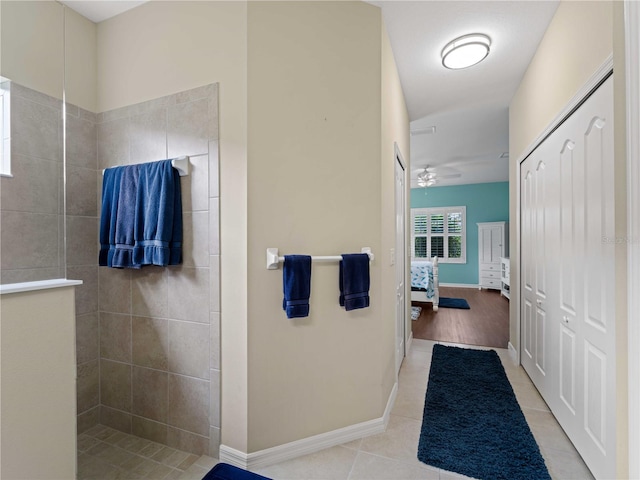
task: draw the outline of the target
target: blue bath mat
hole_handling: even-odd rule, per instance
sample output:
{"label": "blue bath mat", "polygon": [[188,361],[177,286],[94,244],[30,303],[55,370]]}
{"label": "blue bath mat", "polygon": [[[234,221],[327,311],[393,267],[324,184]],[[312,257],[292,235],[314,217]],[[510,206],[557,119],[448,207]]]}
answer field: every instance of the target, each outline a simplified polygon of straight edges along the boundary
{"label": "blue bath mat", "polygon": [[439,297],[439,307],[444,308],[469,309],[471,308],[468,303],[464,298],[459,298]]}
{"label": "blue bath mat", "polygon": [[478,479],[505,480],[551,480],[540,451],[524,417],[497,353],[493,350],[476,350],[445,346],[436,344],[433,350],[418,449],[418,459],[429,465]]}

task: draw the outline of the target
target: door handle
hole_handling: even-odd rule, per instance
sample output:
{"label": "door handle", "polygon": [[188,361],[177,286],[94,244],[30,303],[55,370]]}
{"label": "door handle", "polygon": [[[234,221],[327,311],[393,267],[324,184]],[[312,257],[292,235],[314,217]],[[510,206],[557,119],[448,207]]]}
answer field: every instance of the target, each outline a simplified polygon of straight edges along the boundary
{"label": "door handle", "polygon": [[536,304],[539,306],[543,305],[542,304],[542,300],[538,299],[536,299]]}
{"label": "door handle", "polygon": [[568,324],[570,320],[568,316],[563,316],[563,322],[566,324]]}

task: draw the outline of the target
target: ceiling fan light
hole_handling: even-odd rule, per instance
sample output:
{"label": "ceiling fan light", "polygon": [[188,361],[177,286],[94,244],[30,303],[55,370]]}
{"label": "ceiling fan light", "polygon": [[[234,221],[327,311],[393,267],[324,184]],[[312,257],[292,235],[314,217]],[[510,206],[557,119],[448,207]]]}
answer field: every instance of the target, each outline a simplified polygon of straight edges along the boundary
{"label": "ceiling fan light", "polygon": [[435,179],[431,179],[427,181],[425,185],[427,187],[434,185],[436,182],[436,180]]}
{"label": "ceiling fan light", "polygon": [[491,41],[489,37],[483,34],[468,34],[455,39],[447,44],[441,52],[443,66],[450,69],[463,69],[474,65],[482,61],[489,54],[490,50]]}

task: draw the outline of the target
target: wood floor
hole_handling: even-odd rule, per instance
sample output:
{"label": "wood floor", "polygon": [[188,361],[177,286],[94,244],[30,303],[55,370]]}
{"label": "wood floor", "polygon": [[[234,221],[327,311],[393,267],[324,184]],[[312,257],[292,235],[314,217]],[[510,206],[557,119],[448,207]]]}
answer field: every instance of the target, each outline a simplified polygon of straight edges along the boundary
{"label": "wood floor", "polygon": [[440,297],[465,298],[470,306],[470,310],[445,308],[439,308],[438,312],[434,312],[431,303],[412,302],[412,306],[422,306],[422,311],[418,320],[412,322],[413,338],[464,344],[501,348],[507,348],[509,339],[509,301],[496,290],[479,290],[475,288],[464,288],[440,287]]}

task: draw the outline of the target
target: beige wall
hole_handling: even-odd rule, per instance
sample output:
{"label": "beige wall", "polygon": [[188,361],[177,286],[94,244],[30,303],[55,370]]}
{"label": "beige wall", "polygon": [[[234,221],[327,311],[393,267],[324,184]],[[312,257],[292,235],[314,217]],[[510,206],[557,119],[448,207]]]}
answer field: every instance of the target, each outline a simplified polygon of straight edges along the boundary
{"label": "beige wall", "polygon": [[[409,118],[397,68],[386,29],[383,24],[382,31],[382,149],[381,165],[382,171],[381,197],[382,249],[379,257],[383,274],[382,285],[382,314],[385,319],[395,319],[396,289],[395,265],[390,264],[390,250],[395,248],[396,235],[395,212],[395,152],[394,143],[396,143],[403,160],[405,168],[405,182],[407,194],[405,202],[407,214],[410,206],[410,159]],[[408,276],[405,282],[406,315],[405,334],[405,345],[411,333],[410,300],[410,282]],[[410,257],[410,237],[409,220],[405,224],[405,248],[406,266]],[[395,358],[391,355],[390,364],[385,367],[385,372],[395,369]],[[386,329],[396,326],[389,321],[385,325]],[[389,337],[394,337],[395,332],[386,332]]]}
{"label": "beige wall", "polygon": [[[384,200],[381,185],[393,185],[393,153],[389,154],[384,171],[381,167],[381,86],[382,66],[380,9],[358,2],[256,2],[249,5],[248,20],[249,192],[248,311],[249,340],[249,453],[381,417],[393,384],[393,346],[394,316],[381,286],[394,272],[388,266],[388,252],[383,251],[381,207],[383,200],[394,201],[387,187]],[[371,268],[370,308],[348,312],[338,305],[338,264],[313,264],[309,318],[288,321],[282,307],[282,272],[265,270],[265,248],[279,247],[281,254],[296,253],[327,255],[360,251],[362,246],[370,246],[377,257]]]}
{"label": "beige wall", "polygon": [[76,473],[75,380],[74,287],[63,287],[54,289],[0,295],[1,335],[1,435],[0,447],[2,459],[0,477],[7,479],[73,479]]}
{"label": "beige wall", "polygon": [[96,51],[95,24],[69,9],[54,1],[2,1],[0,5],[1,13],[1,75],[22,85],[59,99],[62,98],[63,82],[66,82],[66,100],[89,111],[96,112]]}
{"label": "beige wall", "polygon": [[220,175],[221,271],[221,308],[224,312],[221,329],[222,358],[224,374],[222,378],[222,420],[230,419],[227,428],[222,424],[222,443],[246,452],[247,426],[247,290],[246,253],[247,249],[246,122],[247,115],[246,80],[247,73],[246,56],[246,24],[247,6],[245,2],[217,2],[150,2],[98,25],[98,110],[103,111],[148,100],[214,82],[219,82]]}
{"label": "beige wall", "polygon": [[[562,1],[510,105],[509,129],[510,133],[510,183],[515,186],[518,181],[518,163],[532,143],[553,120],[609,56],[613,54],[615,75],[614,82],[615,142],[616,238],[626,238],[626,164],[624,58],[624,15],[622,2],[584,2]],[[616,311],[617,405],[617,478],[626,478],[628,465],[627,364],[627,321],[625,308]],[[622,242],[616,245],[616,305],[626,305],[626,244]],[[512,299],[519,296],[519,246],[512,241],[511,250]],[[517,323],[519,319],[518,302],[512,300],[510,313],[510,343],[517,347],[520,341],[517,337]],[[516,219],[518,189],[510,188],[510,217]],[[510,235],[515,241],[518,223],[512,221]]]}
{"label": "beige wall", "polygon": [[[613,14],[613,2],[585,2],[563,1],[559,6],[510,104],[509,119],[510,183],[513,187],[519,182],[517,165],[525,151],[562,110],[591,76],[613,52],[612,22]],[[511,274],[513,279],[519,279],[519,249],[516,243],[518,222],[510,222],[511,254]],[[517,348],[519,341],[516,328],[519,315],[517,302],[512,301],[510,313],[510,342]],[[517,197],[519,189],[510,187],[510,218],[517,218]],[[518,280],[512,282],[512,298],[517,298],[519,294]]]}

